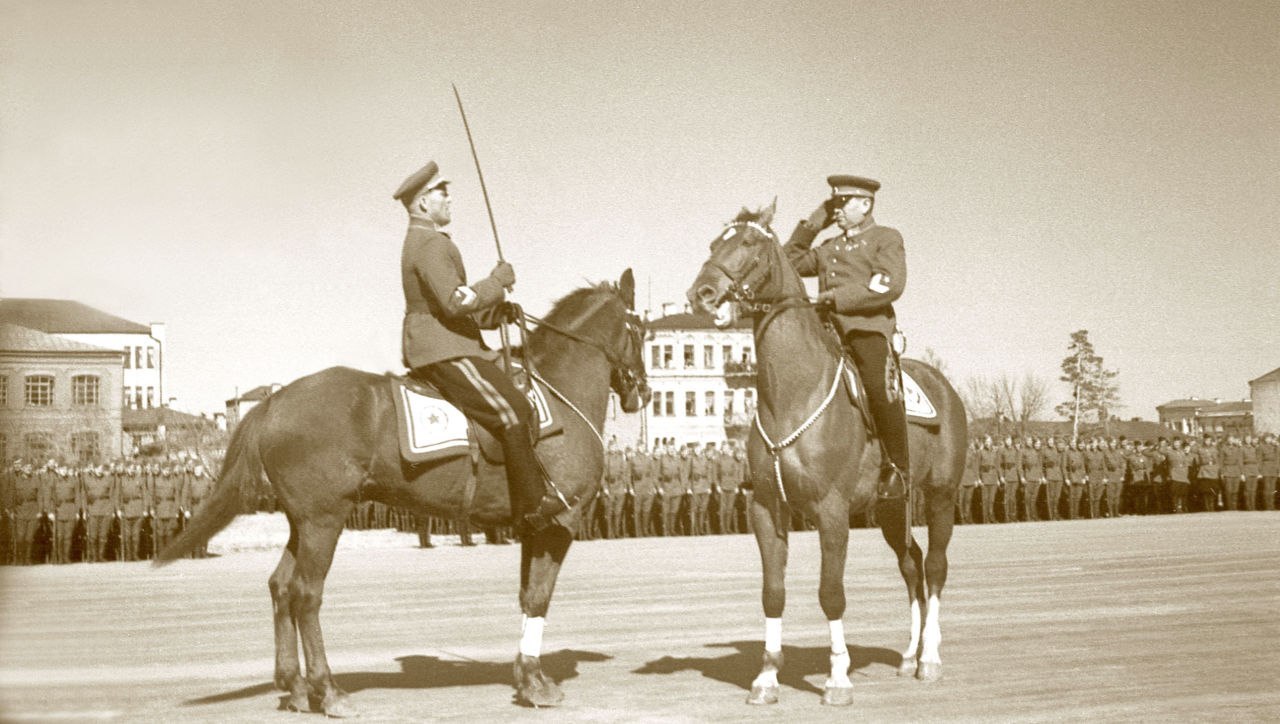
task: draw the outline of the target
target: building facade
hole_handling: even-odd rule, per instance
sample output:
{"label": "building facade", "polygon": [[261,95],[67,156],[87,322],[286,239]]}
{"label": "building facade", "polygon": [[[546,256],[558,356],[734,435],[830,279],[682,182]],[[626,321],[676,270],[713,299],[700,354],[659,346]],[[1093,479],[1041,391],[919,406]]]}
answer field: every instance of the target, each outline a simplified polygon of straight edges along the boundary
{"label": "building facade", "polygon": [[231,432],[249,411],[282,387],[278,382],[267,385],[261,385],[226,401],[225,427],[227,432]]}
{"label": "building facade", "polygon": [[13,324],[0,322],[0,460],[8,461],[19,458],[36,465],[52,460],[67,464],[99,463],[122,455],[123,447],[120,397],[123,384],[123,350],[105,349]]}
{"label": "building facade", "polygon": [[[649,321],[650,338],[646,343],[645,358],[648,381],[654,397],[643,415],[642,429],[635,438],[649,448],[664,441],[682,445],[688,444],[723,443],[729,437],[742,438],[755,410],[755,359],[754,342],[750,320],[741,320],[727,329],[716,329],[710,317],[684,312]],[[620,435],[619,441],[632,444]]]}
{"label": "building facade", "polygon": [[1260,435],[1267,433],[1280,434],[1280,367],[1262,376],[1250,381],[1251,399],[1253,403],[1253,421],[1255,433]]}
{"label": "building facade", "polygon": [[1177,433],[1192,436],[1208,435],[1241,437],[1254,434],[1255,427],[1254,410],[1255,404],[1252,400],[1226,401],[1214,399],[1186,398],[1156,406],[1160,424]]}
{"label": "building facade", "polygon": [[6,322],[96,347],[121,350],[123,357],[123,382],[117,392],[123,407],[130,409],[150,409],[165,406],[167,400],[164,375],[165,327],[164,323],[138,324],[72,300],[11,298],[0,300],[0,321]]}

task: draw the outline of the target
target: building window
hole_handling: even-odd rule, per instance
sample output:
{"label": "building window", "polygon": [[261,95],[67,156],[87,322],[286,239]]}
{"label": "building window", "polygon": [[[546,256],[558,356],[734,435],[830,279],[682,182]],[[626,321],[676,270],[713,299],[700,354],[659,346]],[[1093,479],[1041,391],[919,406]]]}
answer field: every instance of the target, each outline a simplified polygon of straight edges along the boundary
{"label": "building window", "polygon": [[142,346],[133,346],[134,358],[134,367],[138,369],[142,368]]}
{"label": "building window", "polygon": [[703,367],[706,369],[714,369],[714,347],[711,345],[704,345],[703,350]]}
{"label": "building window", "polygon": [[45,375],[33,375],[27,377],[25,381],[25,400],[27,406],[47,407],[52,405],[53,397],[54,377]]}
{"label": "building window", "polygon": [[143,409],[143,388],[140,386],[134,388],[134,395],[133,402],[130,409]]}
{"label": "building window", "polygon": [[155,389],[151,386],[146,386],[146,408],[151,409],[155,407]]}
{"label": "building window", "polygon": [[696,404],[696,392],[692,391],[686,391],[685,396],[685,417],[693,417],[697,415]]}
{"label": "building window", "polygon": [[674,391],[667,391],[665,394],[665,416],[674,416]]}
{"label": "building window", "polygon": [[154,369],[156,366],[157,351],[155,347],[149,346],[146,349],[146,365],[148,369]]}
{"label": "building window", "polygon": [[653,345],[650,347],[651,351],[651,360],[650,369],[659,369],[661,366],[661,349],[659,345]]}
{"label": "building window", "polygon": [[131,404],[132,388],[131,386],[123,386],[122,402],[123,408],[130,408]]}
{"label": "building window", "polygon": [[689,369],[694,367],[694,346],[690,344],[685,344],[683,347],[683,352],[684,368]]}
{"label": "building window", "polygon": [[99,402],[100,381],[98,377],[90,375],[80,375],[72,378],[73,405],[80,406],[97,406]]}
{"label": "building window", "polygon": [[721,355],[722,364],[727,363],[732,361],[732,345],[723,345],[722,348],[722,357]]}
{"label": "building window", "polygon": [[126,369],[132,369],[132,358],[131,347],[125,346],[123,350],[124,351],[123,368]]}
{"label": "building window", "polygon": [[30,432],[23,437],[24,451],[24,458],[34,465],[38,465],[52,458],[54,450],[49,435],[43,432]]}
{"label": "building window", "polygon": [[704,416],[710,417],[715,415],[715,392],[711,391],[706,391],[704,398]]}
{"label": "building window", "polygon": [[0,374],[0,407],[5,407],[8,403],[8,377]]}
{"label": "building window", "polygon": [[663,395],[661,392],[657,392],[653,395],[652,402],[652,412],[653,416],[658,417],[663,416]]}
{"label": "building window", "polygon": [[726,418],[734,416],[734,404],[735,394],[733,390],[726,390],[724,394],[724,415]]}
{"label": "building window", "polygon": [[4,432],[0,432],[0,463],[7,463],[9,459],[8,452],[7,436]]}
{"label": "building window", "polygon": [[97,433],[89,431],[71,434],[71,454],[76,463],[81,465],[99,462],[100,451]]}
{"label": "building window", "polygon": [[741,363],[748,364],[752,362],[752,348],[748,346],[743,348],[741,359]]}
{"label": "building window", "polygon": [[744,398],[743,403],[744,411],[749,414],[753,413],[755,409],[754,396],[754,390],[750,389],[743,389],[743,396]]}

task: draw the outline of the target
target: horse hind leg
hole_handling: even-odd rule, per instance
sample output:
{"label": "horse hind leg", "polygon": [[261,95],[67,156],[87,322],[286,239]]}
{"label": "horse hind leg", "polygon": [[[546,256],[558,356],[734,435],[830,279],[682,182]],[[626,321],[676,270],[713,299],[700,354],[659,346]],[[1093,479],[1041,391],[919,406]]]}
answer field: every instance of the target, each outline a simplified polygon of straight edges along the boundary
{"label": "horse hind leg", "polygon": [[788,553],[787,532],[785,528],[779,529],[775,520],[768,507],[758,499],[754,499],[749,512],[761,557],[763,574],[762,601],[765,617],[765,640],[762,669],[752,683],[747,703],[753,705],[777,704],[779,690],[778,673],[783,664],[782,643],[782,616],[785,605],[785,572]]}
{"label": "horse hind leg", "polygon": [[288,693],[282,702],[281,708],[292,711],[307,711],[309,706],[305,679],[301,675],[298,653],[298,638],[297,625],[292,613],[289,591],[294,569],[297,546],[297,532],[291,527],[290,537],[279,563],[267,582],[272,597],[275,641],[275,667],[274,682],[277,688]]}
{"label": "horse hind leg", "polygon": [[876,504],[876,516],[885,539],[897,556],[899,569],[907,588],[911,619],[911,624],[909,644],[902,653],[902,661],[898,670],[898,676],[910,676],[916,674],[920,643],[923,614],[922,605],[924,600],[923,551],[912,536],[909,546],[906,540],[905,499],[879,499]]}
{"label": "horse hind leg", "polygon": [[335,683],[327,660],[319,618],[319,612],[322,602],[324,581],[329,569],[347,510],[331,512],[319,520],[306,521],[296,525],[298,543],[293,574],[289,581],[288,592],[290,610],[297,627],[307,665],[306,682],[310,709],[323,711],[328,717],[341,718],[356,715],[346,695]]}

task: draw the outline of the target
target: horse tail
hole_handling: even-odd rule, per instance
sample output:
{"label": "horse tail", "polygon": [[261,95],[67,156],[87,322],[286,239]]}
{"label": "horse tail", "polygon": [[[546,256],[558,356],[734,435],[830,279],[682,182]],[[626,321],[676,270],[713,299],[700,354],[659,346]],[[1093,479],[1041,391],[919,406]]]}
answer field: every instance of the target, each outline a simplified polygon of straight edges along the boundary
{"label": "horse tail", "polygon": [[258,447],[270,399],[252,408],[236,427],[226,453],[218,479],[209,496],[186,524],[185,529],[157,554],[152,566],[160,567],[188,554],[203,545],[232,521],[241,510],[241,491],[246,488],[256,488],[265,472]]}

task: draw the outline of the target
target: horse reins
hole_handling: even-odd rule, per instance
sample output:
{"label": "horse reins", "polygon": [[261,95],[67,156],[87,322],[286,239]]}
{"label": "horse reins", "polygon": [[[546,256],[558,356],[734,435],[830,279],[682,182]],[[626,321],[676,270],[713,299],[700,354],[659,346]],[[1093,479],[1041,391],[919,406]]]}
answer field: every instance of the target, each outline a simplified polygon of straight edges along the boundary
{"label": "horse reins", "polygon": [[815,411],[794,431],[778,443],[772,442],[763,426],[758,405],[755,414],[755,426],[772,457],[776,483],[783,502],[788,503],[781,475],[780,454],[783,449],[795,443],[804,432],[811,427],[828,408],[834,399],[841,383],[845,365],[844,356],[839,357],[833,384],[826,397]]}

